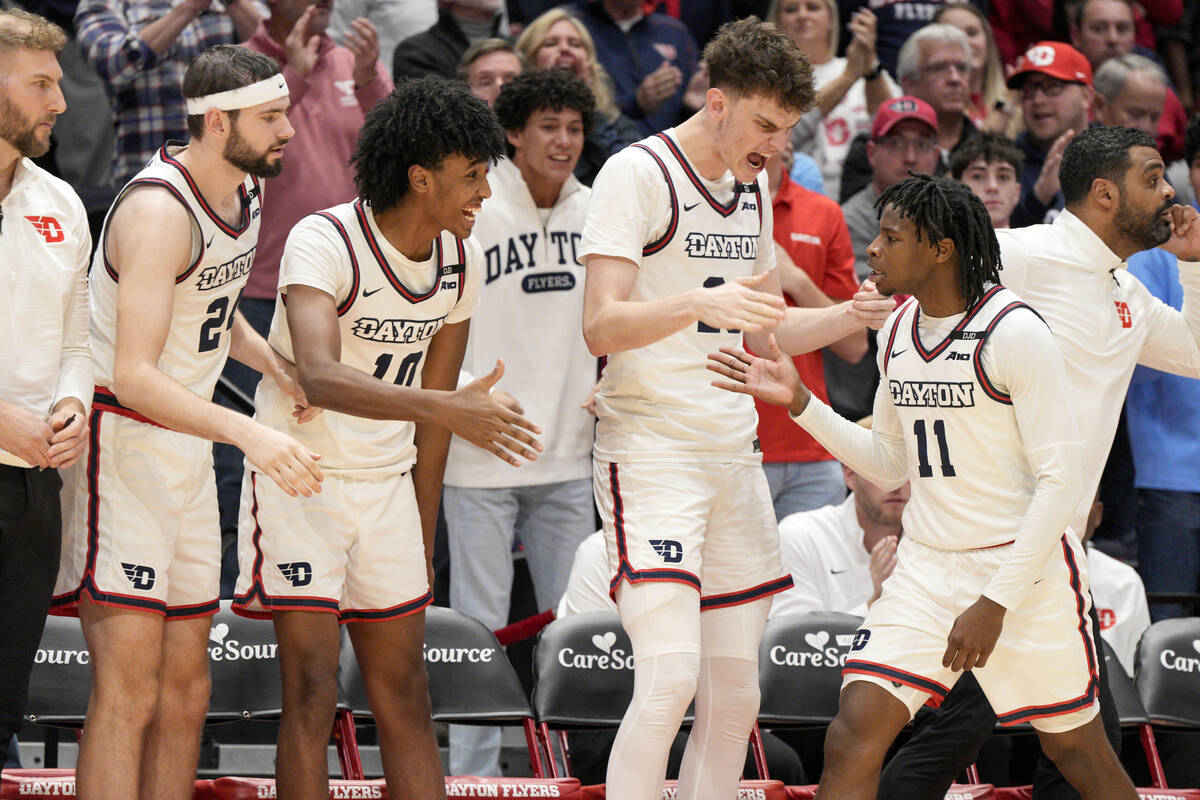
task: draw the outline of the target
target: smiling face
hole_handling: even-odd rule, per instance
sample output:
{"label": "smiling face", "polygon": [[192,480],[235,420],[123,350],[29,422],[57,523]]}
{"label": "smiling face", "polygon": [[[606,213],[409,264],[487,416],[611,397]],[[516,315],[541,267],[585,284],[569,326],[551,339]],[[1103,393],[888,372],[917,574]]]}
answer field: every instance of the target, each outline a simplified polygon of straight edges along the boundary
{"label": "smiling face", "polygon": [[1133,147],[1130,151],[1131,164],[1119,188],[1120,198],[1113,223],[1119,233],[1141,249],[1149,249],[1165,243],[1170,237],[1169,212],[1175,192],[1164,178],[1165,166],[1157,150],[1149,147]]}
{"label": "smiling face", "polygon": [[483,201],[492,195],[487,178],[488,165],[483,159],[471,159],[458,153],[445,158],[437,169],[429,170],[416,165],[410,170],[425,170],[430,178],[430,188],[425,203],[431,217],[440,228],[449,231],[458,238],[466,238],[470,236]]}
{"label": "smiling face", "polygon": [[563,19],[550,26],[545,37],[534,53],[535,66],[540,69],[555,67],[569,69],[577,78],[590,83],[590,56],[585,44],[574,23],[567,19]]}
{"label": "smiling face", "polygon": [[577,109],[565,108],[561,110],[543,109],[531,113],[523,130],[507,132],[508,140],[515,150],[512,161],[520,170],[527,183],[540,182],[561,185],[572,173],[581,155],[585,137],[582,116]]}
{"label": "smiling face", "polygon": [[1009,228],[1009,219],[1019,200],[1021,188],[1016,171],[1012,164],[1006,161],[997,161],[989,162],[982,156],[969,163],[964,170],[960,179],[983,203],[995,228]]}
{"label": "smiling face", "polygon": [[918,239],[918,231],[911,220],[902,216],[893,206],[889,205],[884,208],[879,221],[880,233],[867,247],[868,258],[867,263],[871,271],[867,278],[874,282],[879,292],[887,297],[896,294],[919,294],[931,279],[936,265],[938,249],[925,234]]}
{"label": "smiling face", "polygon": [[781,0],[778,9],[778,24],[800,49],[812,57],[829,57],[831,27],[833,22],[829,6],[824,0]]}
{"label": "smiling face", "polygon": [[65,111],[66,104],[59,85],[63,73],[53,51],[22,48],[0,56],[0,138],[24,157],[39,157],[49,151],[51,132],[57,116]]}
{"label": "smiling face", "polygon": [[752,183],[764,168],[769,157],[784,151],[791,128],[799,120],[800,114],[783,107],[774,101],[761,96],[744,96],[714,88],[709,90],[707,98],[709,110],[716,122],[714,140],[723,163],[739,183]]}

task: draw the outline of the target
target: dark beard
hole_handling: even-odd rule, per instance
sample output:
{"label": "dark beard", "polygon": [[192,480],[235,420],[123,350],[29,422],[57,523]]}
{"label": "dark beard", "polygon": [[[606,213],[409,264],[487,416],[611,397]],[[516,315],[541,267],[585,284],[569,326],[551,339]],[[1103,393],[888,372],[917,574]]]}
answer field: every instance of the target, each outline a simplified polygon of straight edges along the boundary
{"label": "dark beard", "polygon": [[1155,211],[1153,216],[1141,216],[1127,204],[1126,194],[1122,192],[1114,223],[1118,233],[1137,246],[1141,250],[1149,250],[1167,242],[1171,235],[1170,224],[1160,216],[1172,204],[1168,201]]}
{"label": "dark beard", "polygon": [[23,157],[36,158],[44,155],[49,149],[49,139],[44,143],[37,139],[37,121],[29,123],[27,127],[22,127],[25,121],[18,108],[7,96],[0,94],[0,138],[15,148]]}
{"label": "dark beard", "polygon": [[[276,177],[281,173],[283,166],[282,157],[275,163],[268,162],[270,151],[263,153],[255,153],[245,139],[240,136],[235,122],[231,130],[231,134],[225,145],[223,156],[229,163],[243,171],[260,178],[271,178]],[[273,144],[272,148],[284,143],[280,141]]]}

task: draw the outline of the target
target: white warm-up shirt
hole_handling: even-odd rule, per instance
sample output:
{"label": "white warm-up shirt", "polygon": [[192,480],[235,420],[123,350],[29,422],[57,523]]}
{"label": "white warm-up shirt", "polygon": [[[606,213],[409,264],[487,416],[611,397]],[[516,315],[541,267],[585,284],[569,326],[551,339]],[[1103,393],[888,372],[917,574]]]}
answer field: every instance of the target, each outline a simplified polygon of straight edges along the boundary
{"label": "white warm-up shirt", "polygon": [[[0,202],[0,329],[6,334],[0,338],[0,400],[46,419],[56,404],[67,397],[76,397],[88,409],[93,395],[93,375],[90,345],[87,277],[91,240],[84,206],[70,186],[25,158],[17,162],[10,191]],[[32,466],[0,448],[0,464],[26,468]]]}
{"label": "white warm-up shirt", "polygon": [[596,382],[598,360],[590,354],[581,332],[585,272],[576,257],[591,190],[569,176],[552,208],[538,209],[517,166],[506,159],[488,173],[493,196],[484,200],[472,237],[484,251],[485,272],[479,305],[472,317],[462,370],[476,378],[489,372],[500,357],[506,370],[495,388],[509,392],[521,403],[524,416],[541,426],[544,451],[517,469],[455,435],[451,440],[445,475],[445,485],[478,488],[495,488],[538,485],[592,478],[591,455],[596,419],[582,407]]}
{"label": "white warm-up shirt", "polygon": [[1102,240],[1076,216],[1066,209],[1050,224],[995,231],[1002,250],[1001,282],[1016,292],[1047,321],[1065,362],[1068,400],[1083,434],[1083,481],[1070,526],[1082,533],[1102,474],[1134,367],[1140,363],[1160,370],[1200,378],[1200,264],[1180,262],[1179,275],[1184,291],[1183,311],[1177,311],[1156,298],[1126,268],[1126,264],[1104,244]]}

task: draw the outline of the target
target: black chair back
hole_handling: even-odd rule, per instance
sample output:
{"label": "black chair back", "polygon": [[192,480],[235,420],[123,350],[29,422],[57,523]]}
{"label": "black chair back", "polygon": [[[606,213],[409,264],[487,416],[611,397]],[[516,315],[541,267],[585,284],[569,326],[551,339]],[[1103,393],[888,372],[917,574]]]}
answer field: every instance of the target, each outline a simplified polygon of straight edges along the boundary
{"label": "black chair back", "polygon": [[1138,646],[1135,684],[1139,695],[1151,720],[1156,724],[1166,724],[1190,727],[1200,727],[1200,617],[1166,619],[1154,624],[1144,632]]}
{"label": "black chair back", "polygon": [[35,656],[30,679],[30,691],[25,717],[31,722],[46,725],[81,726],[86,715],[91,679],[90,655],[78,619],[73,617],[49,616]]}
{"label": "black chair back", "polygon": [[759,678],[762,697],[758,719],[760,725],[779,728],[821,726],[829,724],[837,713],[842,676],[842,667],[862,618],[852,615],[828,612],[814,612],[809,614],[779,616],[768,620],[759,653]]}

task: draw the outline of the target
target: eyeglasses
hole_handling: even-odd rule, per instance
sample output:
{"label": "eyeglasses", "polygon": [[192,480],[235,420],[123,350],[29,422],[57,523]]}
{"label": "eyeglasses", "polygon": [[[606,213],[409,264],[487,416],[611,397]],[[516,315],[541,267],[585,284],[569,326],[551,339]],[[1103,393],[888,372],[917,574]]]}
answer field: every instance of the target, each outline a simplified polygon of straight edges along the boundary
{"label": "eyeglasses", "polygon": [[937,149],[937,143],[935,139],[926,137],[916,138],[909,138],[899,135],[890,135],[875,140],[876,144],[897,155],[906,153],[910,147],[914,149],[917,155],[926,155]]}
{"label": "eyeglasses", "polygon": [[1031,80],[1027,80],[1020,88],[1020,95],[1022,100],[1029,100],[1034,98],[1039,90],[1049,98],[1056,98],[1062,95],[1071,84],[1070,82],[1049,79],[1044,81],[1035,82]]}
{"label": "eyeglasses", "polygon": [[971,72],[971,65],[965,61],[935,61],[921,67],[920,71],[923,75],[939,77],[949,74],[952,70],[965,77],[969,76]]}

